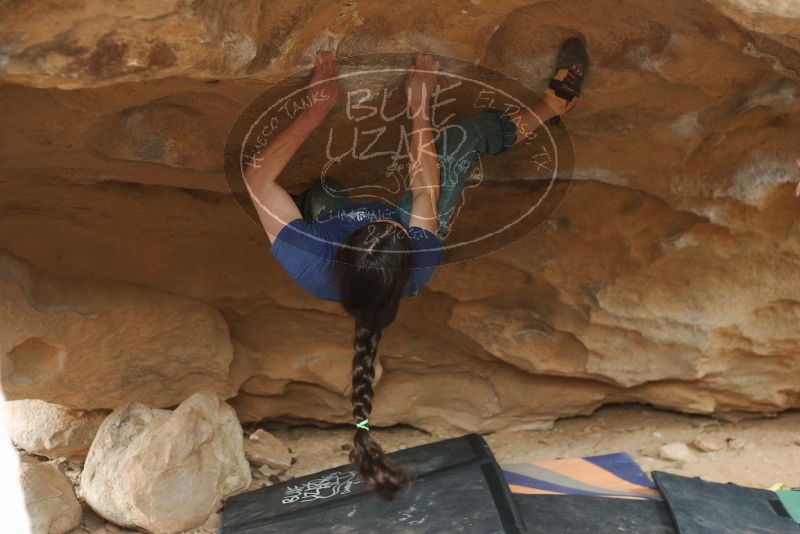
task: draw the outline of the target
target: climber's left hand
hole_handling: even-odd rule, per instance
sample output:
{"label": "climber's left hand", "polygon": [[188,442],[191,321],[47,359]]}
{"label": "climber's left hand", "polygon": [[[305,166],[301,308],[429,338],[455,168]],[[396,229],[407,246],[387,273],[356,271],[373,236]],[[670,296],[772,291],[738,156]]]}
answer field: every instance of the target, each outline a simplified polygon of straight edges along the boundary
{"label": "climber's left hand", "polygon": [[307,91],[307,96],[311,104],[307,110],[313,117],[321,122],[336,102],[339,94],[340,84],[338,77],[338,64],[335,57],[332,52],[328,51],[319,52],[315,61],[314,72],[311,81],[311,85]]}
{"label": "climber's left hand", "polygon": [[[799,197],[800,197],[800,182],[799,180],[796,190],[796,196]],[[798,166],[799,168],[800,166],[800,159],[797,159],[796,162]]]}

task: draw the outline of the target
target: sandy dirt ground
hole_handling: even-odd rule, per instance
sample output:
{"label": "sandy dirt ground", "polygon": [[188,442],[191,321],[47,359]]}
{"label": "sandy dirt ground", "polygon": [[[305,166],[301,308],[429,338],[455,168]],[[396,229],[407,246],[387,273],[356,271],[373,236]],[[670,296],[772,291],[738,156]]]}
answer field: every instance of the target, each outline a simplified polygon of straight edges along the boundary
{"label": "sandy dirt ground", "polygon": [[[549,430],[493,433],[485,436],[499,463],[514,463],[621,452],[629,453],[645,471],[661,470],[687,476],[698,476],[714,482],[732,482],[743,485],[764,488],[780,482],[792,487],[800,487],[800,411],[788,412],[772,418],[746,419],[736,422],[655,410],[646,406],[608,406],[589,416],[560,420]],[[292,451],[298,461],[281,478],[299,476],[346,463],[351,430],[342,428],[324,430],[302,427],[273,431]],[[432,436],[410,428],[395,428],[372,431],[388,451],[431,442],[446,436]],[[659,457],[660,446],[676,442],[685,442],[696,459],[686,461],[670,461]],[[714,436],[726,445],[721,451],[703,452],[691,445],[700,436]]]}
{"label": "sandy dirt ground", "polygon": [[[484,436],[501,464],[624,452],[630,454],[646,472],[660,470],[687,476],[699,476],[710,481],[735,483],[747,486],[766,488],[780,482],[790,487],[800,487],[800,411],[787,412],[771,418],[753,418],[734,421],[662,411],[642,406],[627,405],[606,407],[589,416],[559,420],[550,430],[501,432]],[[288,446],[296,462],[282,475],[265,476],[255,470],[251,489],[347,463],[351,429],[343,427],[324,429],[308,427],[269,429]],[[447,435],[432,435],[410,428],[372,429],[375,436],[388,452],[431,442],[451,436]],[[85,507],[84,525],[70,534],[98,534],[128,532],[106,523]],[[691,457],[683,462],[660,458],[661,446],[677,442],[687,443]],[[710,438],[723,446],[721,450],[703,453],[692,444],[699,437]],[[219,523],[219,514],[214,514],[204,526],[190,531],[186,534],[212,534]]]}

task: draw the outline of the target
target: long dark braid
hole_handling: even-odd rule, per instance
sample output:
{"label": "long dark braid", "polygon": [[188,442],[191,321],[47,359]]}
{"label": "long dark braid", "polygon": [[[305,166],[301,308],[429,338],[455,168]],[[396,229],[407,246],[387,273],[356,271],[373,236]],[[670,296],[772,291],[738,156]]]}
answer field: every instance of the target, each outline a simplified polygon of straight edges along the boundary
{"label": "long dark braid", "polygon": [[[390,223],[374,223],[351,234],[343,244],[337,255],[342,305],[355,319],[354,352],[351,399],[353,404],[353,416],[357,424],[367,421],[372,410],[374,365],[382,332],[394,319],[408,280],[411,262],[409,237],[400,229]],[[406,469],[391,462],[366,428],[357,425],[354,435],[354,444],[350,454],[350,460],[366,483],[383,498],[390,499],[409,482],[409,475]]]}

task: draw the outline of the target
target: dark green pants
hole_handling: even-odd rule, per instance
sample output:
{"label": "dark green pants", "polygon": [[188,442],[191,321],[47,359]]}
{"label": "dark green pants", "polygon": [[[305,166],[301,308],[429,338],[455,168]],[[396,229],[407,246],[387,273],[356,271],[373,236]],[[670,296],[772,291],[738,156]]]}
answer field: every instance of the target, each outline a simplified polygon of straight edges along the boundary
{"label": "dark green pants", "polygon": [[[477,157],[500,154],[514,146],[516,139],[516,126],[506,114],[498,109],[490,108],[469,117],[456,123],[445,126],[439,133],[436,146],[440,167],[440,187],[437,205],[438,233],[442,240],[448,235],[462,202],[463,190],[472,165]],[[346,194],[333,180],[327,179],[324,186],[320,181],[299,195],[293,195],[305,221],[310,223],[350,204]],[[401,197],[397,207],[399,217],[405,226],[409,224],[413,196],[410,190]]]}

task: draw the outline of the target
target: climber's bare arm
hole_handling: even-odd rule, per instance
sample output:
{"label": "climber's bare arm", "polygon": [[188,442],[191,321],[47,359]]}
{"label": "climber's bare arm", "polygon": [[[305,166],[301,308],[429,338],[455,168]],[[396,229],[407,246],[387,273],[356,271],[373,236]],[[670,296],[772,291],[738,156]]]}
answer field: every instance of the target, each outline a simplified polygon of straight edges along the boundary
{"label": "climber's bare arm", "polygon": [[[797,197],[800,197],[800,181],[799,181],[795,192]],[[799,168],[800,166],[800,159],[797,159],[796,162],[798,166]]]}
{"label": "climber's bare arm", "polygon": [[436,216],[436,206],[439,194],[440,178],[439,164],[434,141],[434,133],[431,123],[430,97],[436,87],[436,73],[441,65],[428,54],[417,54],[415,64],[409,68],[406,89],[408,104],[413,116],[413,131],[411,137],[410,188],[413,198],[410,226],[422,227],[436,234],[438,227]]}
{"label": "climber's bare arm", "polygon": [[247,189],[252,199],[260,220],[270,241],[274,242],[275,238],[284,226],[293,220],[301,218],[301,214],[290,195],[277,181],[278,176],[296,151],[317,125],[304,113],[299,116],[256,156],[246,170],[244,178]]}
{"label": "climber's bare arm", "polygon": [[[338,96],[339,84],[337,77],[338,66],[333,55],[328,52],[321,52],[316,59],[312,83],[308,95],[313,103],[301,113],[250,161],[244,175],[245,184],[253,201],[262,224],[271,243],[286,224],[302,217],[292,198],[277,181],[279,175],[289,162],[298,149],[309,136],[322,122]],[[328,80],[318,84],[313,83],[321,80]]]}

